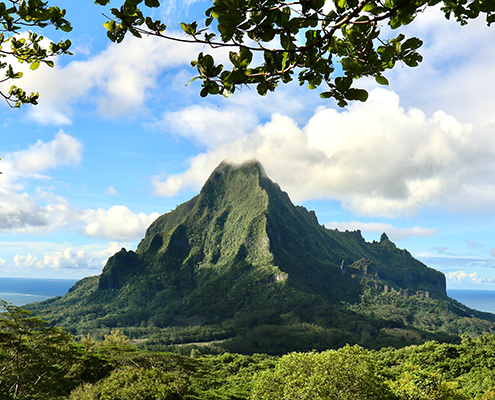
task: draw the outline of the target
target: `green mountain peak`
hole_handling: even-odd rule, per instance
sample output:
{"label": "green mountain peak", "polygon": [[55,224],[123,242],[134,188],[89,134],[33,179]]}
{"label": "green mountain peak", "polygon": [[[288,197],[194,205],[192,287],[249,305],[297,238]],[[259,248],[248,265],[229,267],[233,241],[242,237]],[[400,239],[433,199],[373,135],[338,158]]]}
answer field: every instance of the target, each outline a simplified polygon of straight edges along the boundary
{"label": "green mountain peak", "polygon": [[[319,224],[315,214],[303,207],[293,205],[288,195],[268,177],[259,161],[251,161],[240,165],[223,162],[213,171],[198,195],[152,223],[135,251],[121,250],[109,259],[100,276],[87,278],[77,283],[65,296],[34,305],[32,309],[51,321],[76,331],[107,327],[165,327],[195,324],[219,327],[238,338],[237,347],[250,342],[245,335],[259,335],[260,326],[271,326],[263,335],[281,334],[279,329],[306,331],[303,348],[316,348],[352,342],[375,346],[386,340],[407,343],[432,337],[434,330],[457,335],[467,326],[472,330],[475,323],[473,318],[485,318],[484,327],[492,325],[490,318],[449,300],[445,290],[445,276],[414,259],[409,252],[397,248],[384,233],[379,242],[367,243],[359,231],[353,232],[327,229]],[[269,341],[255,350],[264,352],[269,342],[273,352],[283,351]],[[432,312],[437,320],[420,318],[417,314]],[[445,317],[438,317],[439,307],[444,309]],[[323,329],[318,340],[315,332]]]}

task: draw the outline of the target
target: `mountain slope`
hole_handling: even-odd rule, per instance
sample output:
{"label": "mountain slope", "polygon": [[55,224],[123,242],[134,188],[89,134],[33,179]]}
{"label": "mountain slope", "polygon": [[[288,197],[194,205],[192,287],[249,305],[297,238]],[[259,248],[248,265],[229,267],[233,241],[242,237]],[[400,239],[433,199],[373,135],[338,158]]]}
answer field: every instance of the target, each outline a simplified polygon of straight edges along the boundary
{"label": "mountain slope", "polygon": [[[287,194],[268,178],[259,162],[251,162],[237,167],[223,163],[214,171],[197,196],[160,217],[150,226],[135,252],[123,249],[109,259],[100,276],[86,278],[76,284],[65,296],[32,305],[31,309],[51,322],[79,332],[91,329],[114,327],[140,327],[143,334],[173,326],[215,326],[222,337],[234,335],[226,345],[234,350],[274,352],[330,347],[353,342],[371,346],[417,342],[434,337],[451,340],[455,335],[465,332],[479,333],[493,329],[494,316],[469,309],[446,296],[444,275],[415,260],[406,250],[399,249],[383,234],[379,242],[367,243],[358,232],[341,232],[320,226],[314,213],[292,204]],[[427,316],[440,311],[441,315],[433,320]]]}

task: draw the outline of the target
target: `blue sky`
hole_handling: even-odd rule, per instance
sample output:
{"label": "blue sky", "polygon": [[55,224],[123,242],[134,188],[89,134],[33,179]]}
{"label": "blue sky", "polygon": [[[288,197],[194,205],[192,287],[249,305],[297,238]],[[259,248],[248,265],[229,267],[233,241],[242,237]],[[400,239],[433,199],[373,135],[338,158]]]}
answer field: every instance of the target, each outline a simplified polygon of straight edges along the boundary
{"label": "blue sky", "polygon": [[[41,94],[39,106],[13,110],[0,103],[1,128],[0,147],[0,276],[77,278],[100,273],[107,258],[123,247],[134,249],[152,220],[195,195],[214,168],[225,158],[237,163],[255,158],[262,162],[269,176],[288,192],[293,202],[315,210],[320,222],[330,228],[361,230],[367,240],[378,240],[384,230],[398,247],[408,249],[415,257],[446,274],[449,288],[495,289],[495,95],[495,31],[480,20],[461,27],[435,10],[423,13],[406,31],[423,39],[424,63],[414,69],[399,65],[386,75],[391,85],[382,88],[367,79],[359,83],[371,92],[369,100],[340,110],[333,101],[319,99],[318,92],[290,84],[263,98],[247,88],[228,99],[217,97],[199,98],[199,82],[184,86],[195,74],[189,63],[203,47],[169,42],[158,38],[127,39],[118,46],[108,41],[103,26],[105,9],[89,3],[73,0],[59,2],[74,26],[72,33],[44,32],[49,39],[71,38],[74,55],[57,59],[55,67],[26,72],[21,85]],[[167,1],[158,12],[173,32],[180,22],[201,16],[209,1]],[[226,53],[218,51],[214,56],[222,61]]]}

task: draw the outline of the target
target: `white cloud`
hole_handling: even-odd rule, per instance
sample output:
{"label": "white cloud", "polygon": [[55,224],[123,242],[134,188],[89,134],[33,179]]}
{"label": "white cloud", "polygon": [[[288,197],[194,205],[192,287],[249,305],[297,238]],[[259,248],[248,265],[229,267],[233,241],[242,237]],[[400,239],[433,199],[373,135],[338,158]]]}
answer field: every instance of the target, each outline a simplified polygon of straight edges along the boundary
{"label": "white cloud", "polygon": [[106,190],[106,193],[113,196],[118,194],[117,190],[115,189],[113,185],[109,186]]}
{"label": "white cloud", "polygon": [[479,276],[477,272],[470,273],[463,271],[457,271],[451,272],[446,273],[447,284],[463,284],[490,285],[495,283],[495,280],[491,278],[483,278]]}
{"label": "white cloud", "polygon": [[99,208],[96,210],[86,210],[84,214],[83,218],[86,223],[84,230],[87,236],[114,240],[136,240],[142,238],[147,228],[160,214],[154,213],[147,215],[143,213],[135,214],[126,207],[117,205],[106,210]]}
{"label": "white cloud", "polygon": [[[60,271],[64,272],[68,275],[80,276],[84,276],[88,274],[100,273],[108,258],[120,250],[124,246],[116,242],[112,242],[103,246],[79,246],[75,247],[71,245],[55,243],[44,243],[40,246],[36,243],[20,243],[19,246],[25,248],[26,253],[30,249],[36,251],[36,255],[29,253],[21,254],[17,254],[12,257],[12,262],[4,261],[1,265],[2,271],[6,271],[10,274],[17,272],[22,275],[22,271],[27,270]],[[58,250],[45,251],[39,254],[38,251],[41,247],[45,248],[48,247]]]}
{"label": "white cloud", "polygon": [[42,230],[46,232],[51,230],[58,226],[62,226],[66,224],[68,220],[74,218],[75,212],[66,199],[54,196],[53,201],[46,204],[41,204],[38,202],[42,198],[34,198],[25,193],[20,194],[6,191],[0,189],[0,230],[8,230],[12,233],[35,233]]}
{"label": "white cloud", "polygon": [[[276,181],[297,201],[318,198],[339,200],[343,206],[360,215],[392,217],[415,212],[420,208],[447,202],[451,209],[472,207],[477,211],[481,205],[488,207],[495,202],[495,186],[490,178],[495,171],[495,139],[484,130],[457,121],[454,117],[437,110],[430,118],[417,108],[402,109],[395,93],[380,89],[372,90],[367,103],[353,103],[348,109],[339,111],[320,107],[305,126],[301,127],[291,118],[280,114],[274,114],[270,121],[242,137],[234,135],[230,139],[191,159],[188,171],[164,177],[156,177],[153,182],[157,195],[171,196],[188,187],[199,188],[212,170],[224,159],[240,162],[254,158],[262,162],[270,177]],[[207,135],[201,127],[189,135]],[[477,190],[467,197],[472,185],[476,185]]]}
{"label": "white cloud", "polygon": [[57,125],[70,124],[74,104],[89,102],[96,105],[101,115],[108,117],[123,115],[136,115],[144,110],[152,90],[156,90],[158,76],[166,69],[181,66],[186,66],[197,56],[197,46],[178,43],[154,37],[145,37],[141,39],[129,37],[119,44],[109,44],[105,51],[84,60],[75,60],[62,67],[57,65],[53,68],[42,65],[35,72],[25,68],[24,75],[16,84],[27,91],[40,92],[40,104],[29,110],[30,118],[42,124],[53,124]]}
{"label": "white cloud", "polygon": [[82,145],[77,139],[59,130],[59,132],[51,142],[44,142],[40,140],[26,150],[16,152],[12,153],[6,157],[6,163],[12,163],[12,170],[20,174],[35,174],[60,166],[64,166],[77,164],[81,161]]}
{"label": "white cloud", "polygon": [[39,263],[39,259],[36,257],[30,254],[26,255],[15,255],[14,258],[14,266],[18,268],[31,268],[35,267]]}
{"label": "white cloud", "polygon": [[[269,93],[261,98],[254,88],[247,88],[228,98],[217,96],[202,101],[200,105],[196,104],[175,111],[167,110],[159,121],[153,124],[153,128],[185,138],[208,149],[213,149],[236,140],[240,140],[265,121],[269,121],[272,115],[283,112],[284,116],[289,114],[294,121],[307,121],[307,110],[320,103],[315,95],[305,96],[304,101],[299,101],[301,88],[297,85],[287,85],[278,89],[276,93]],[[185,90],[180,87],[181,93]]]}
{"label": "white cloud", "polygon": [[397,67],[387,74],[391,83],[391,88],[398,92],[408,105],[419,105],[427,112],[434,112],[440,103],[447,113],[456,115],[459,120],[475,122],[479,126],[495,122],[495,116],[492,111],[495,106],[495,49],[492,45],[495,38],[493,27],[487,27],[483,16],[471,21],[465,26],[461,26],[453,20],[447,20],[438,8],[430,7],[402,31],[423,39],[424,44],[419,50],[424,57],[423,62],[417,68]]}
{"label": "white cloud", "polygon": [[[57,228],[72,229],[84,226],[83,231],[89,237],[105,238],[111,240],[136,240],[142,237],[146,228],[158,217],[158,212],[147,215],[143,213],[135,214],[125,207],[121,206],[114,206],[106,210],[102,209],[94,210],[81,210],[74,206],[65,198],[54,194],[38,186],[34,193],[30,193],[24,188],[34,182],[50,182],[50,177],[43,174],[47,170],[69,165],[77,164],[81,161],[82,145],[78,140],[60,131],[51,142],[39,141],[27,149],[5,155],[1,165],[3,173],[0,177],[0,229],[15,234],[27,234],[46,233]],[[65,262],[73,263],[78,256],[63,253],[59,251],[56,255],[50,256],[49,261],[55,264]],[[35,261],[27,256],[19,256],[18,262],[25,264]],[[109,187],[107,193],[116,194],[115,188]]]}
{"label": "white cloud", "polygon": [[465,241],[467,246],[469,247],[476,248],[483,248],[484,246],[485,245],[479,242],[474,240],[466,239]]}
{"label": "white cloud", "polygon": [[43,259],[38,262],[38,265],[42,268],[51,268],[57,270],[72,268],[78,269],[85,268],[89,265],[94,264],[94,261],[90,255],[89,255],[83,250],[74,251],[72,248],[67,248],[63,251],[49,252],[45,252]]}
{"label": "white cloud", "polygon": [[4,156],[1,164],[2,172],[0,176],[0,230],[8,230],[13,233],[31,233],[43,230],[50,230],[57,226],[65,225],[67,220],[72,218],[74,211],[66,199],[54,195],[42,190],[37,190],[34,196],[25,190],[26,182],[39,181],[50,181],[49,177],[43,174],[48,170],[60,167],[78,164],[81,160],[82,146],[77,139],[60,131],[51,142],[39,141],[25,150],[17,151]]}
{"label": "white cloud", "polygon": [[[180,1],[174,0],[165,0],[161,2],[162,5],[159,10],[160,10],[162,14],[167,20],[171,21],[176,20],[179,18],[183,18],[185,13],[187,14],[189,7],[194,4],[200,2],[204,2],[204,0],[184,0]],[[205,10],[206,8],[209,6],[205,6]]]}
{"label": "white cloud", "polygon": [[242,113],[238,107],[228,106],[225,108],[221,108],[213,106],[206,106],[194,105],[178,111],[166,113],[161,124],[165,124],[168,130],[171,128],[180,135],[206,146],[211,147],[216,147],[222,144],[242,137],[256,126],[258,119],[253,110],[247,109]]}
{"label": "white cloud", "polygon": [[96,259],[105,260],[105,263],[108,258],[116,253],[121,250],[121,248],[125,247],[126,246],[120,243],[116,242],[114,242],[113,241],[109,243],[108,247],[98,250],[93,250],[91,254]]}
{"label": "white cloud", "polygon": [[349,230],[350,231],[360,230],[364,232],[375,233],[386,233],[389,238],[393,241],[406,239],[412,236],[428,237],[436,234],[437,230],[433,228],[424,228],[419,226],[415,226],[411,228],[399,228],[387,223],[377,223],[375,222],[367,223],[355,221],[349,222],[334,222],[326,223],[325,226],[329,229],[337,229],[341,231]]}
{"label": "white cloud", "polygon": [[155,194],[161,196],[175,196],[181,191],[187,188],[190,188],[195,190],[200,188],[208,176],[219,163],[223,160],[222,155],[215,152],[211,154],[200,154],[190,160],[190,168],[183,173],[171,174],[165,177],[157,176],[152,179],[152,184],[155,189]]}

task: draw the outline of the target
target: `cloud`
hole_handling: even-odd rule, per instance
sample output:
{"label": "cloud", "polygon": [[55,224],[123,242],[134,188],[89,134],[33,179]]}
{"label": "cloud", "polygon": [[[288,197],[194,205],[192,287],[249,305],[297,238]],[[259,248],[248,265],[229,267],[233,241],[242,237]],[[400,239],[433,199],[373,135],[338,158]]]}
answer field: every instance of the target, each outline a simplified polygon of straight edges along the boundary
{"label": "cloud", "polygon": [[19,244],[19,246],[25,248],[25,254],[17,254],[13,256],[11,262],[6,261],[1,265],[2,271],[6,271],[11,274],[16,271],[21,274],[23,270],[63,271],[69,275],[82,276],[92,273],[99,273],[109,257],[124,247],[116,242],[112,242],[103,246],[73,246],[65,244],[53,243],[44,243],[42,247],[61,248],[58,250],[46,251],[37,255],[30,254],[28,249],[35,250],[40,247],[37,243],[29,243]]}
{"label": "cloud", "polygon": [[[374,89],[366,103],[353,103],[348,109],[339,111],[321,106],[302,128],[290,117],[280,114],[273,114],[271,120],[240,137],[235,134],[229,139],[222,133],[222,139],[207,146],[207,151],[190,159],[190,167],[184,172],[166,176],[158,176],[153,179],[156,195],[171,196],[186,188],[199,188],[214,168],[224,159],[240,162],[254,158],[261,161],[270,177],[276,181],[297,201],[319,198],[337,200],[346,208],[359,215],[394,217],[415,212],[422,208],[446,203],[451,209],[460,209],[488,207],[495,202],[495,186],[490,178],[495,170],[495,139],[484,130],[460,122],[440,110],[429,117],[417,108],[403,109],[397,94],[381,89]],[[206,130],[190,124],[187,136],[205,137],[204,142],[208,141]],[[214,115],[221,120],[221,109]]]}
{"label": "cloud", "polygon": [[401,228],[395,227],[391,224],[387,223],[367,223],[355,221],[349,222],[336,222],[326,223],[325,226],[329,229],[337,229],[341,231],[349,230],[351,231],[360,230],[365,232],[382,234],[384,231],[392,241],[403,240],[413,236],[428,237],[436,234],[437,230],[433,228],[425,228],[418,226],[410,228]]}
{"label": "cloud", "polygon": [[117,195],[118,193],[116,189],[115,189],[113,185],[109,186],[106,190],[106,193],[112,196]]}
{"label": "cloud", "polygon": [[83,217],[86,224],[84,231],[87,236],[113,240],[135,240],[143,237],[146,229],[159,215],[157,212],[147,215],[143,213],[135,214],[126,207],[117,205],[111,207],[107,210],[99,208],[96,210],[86,210]]}
{"label": "cloud", "polygon": [[35,181],[50,181],[49,177],[45,175],[46,171],[63,166],[77,165],[81,160],[82,146],[77,139],[60,131],[52,141],[44,142],[40,140],[27,149],[14,152],[5,155],[1,163],[2,173],[0,177],[0,230],[8,230],[13,233],[33,233],[42,230],[46,231],[65,224],[67,220],[73,218],[74,208],[63,198],[42,190],[38,189],[34,195],[28,193],[25,189],[26,184]]}
{"label": "cloud", "polygon": [[[42,184],[51,181],[50,177],[45,175],[46,171],[80,163],[82,156],[82,145],[77,139],[60,131],[52,141],[44,142],[40,140],[28,148],[5,155],[1,165],[3,172],[0,176],[0,230],[7,231],[13,234],[27,234],[46,233],[57,228],[72,229],[80,227],[87,236],[115,240],[136,240],[142,237],[146,228],[158,217],[158,212],[147,215],[143,213],[135,214],[123,206],[113,206],[108,209],[82,210],[74,206],[65,198],[44,189]],[[77,254],[70,256],[66,254],[62,257],[60,252],[56,257],[61,261],[50,260],[55,264],[64,260],[71,263],[77,258]],[[35,261],[27,256],[18,256],[18,262],[25,264]],[[31,193],[27,189],[33,182],[41,184]],[[115,194],[115,189],[111,186],[106,193]]]}
{"label": "cloud", "polygon": [[481,248],[485,246],[481,243],[480,242],[468,239],[465,240],[467,246],[469,247],[476,248]]}
{"label": "cloud", "polygon": [[[262,97],[252,88],[241,89],[234,95],[228,98],[211,96],[200,103],[175,110],[168,110],[164,112],[160,120],[151,125],[154,129],[158,129],[168,134],[173,133],[178,136],[191,140],[193,143],[209,149],[214,149],[219,146],[240,139],[248,134],[261,124],[270,120],[273,114],[282,113],[289,116],[295,121],[307,121],[307,109],[316,108],[320,103],[313,94],[305,96],[304,101],[300,101],[301,89],[298,85],[293,84],[281,87],[275,92]],[[182,94],[185,88],[180,87]],[[290,102],[286,99],[295,99]]]}
{"label": "cloud", "polygon": [[484,270],[491,270],[493,267],[493,260],[489,258],[484,258],[481,256],[466,256],[454,254],[450,254],[443,256],[434,255],[427,253],[416,253],[414,256],[427,265],[445,272],[453,272],[459,269],[465,270],[470,269],[479,271]]}
{"label": "cloud", "polygon": [[446,274],[447,283],[454,284],[467,284],[467,283],[479,285],[491,285],[495,283],[495,280],[491,278],[483,278],[479,276],[477,272],[468,273],[464,271],[456,271],[454,272],[450,272]]}
{"label": "cloud", "polygon": [[426,112],[434,112],[440,103],[447,113],[455,115],[460,121],[475,121],[479,126],[495,123],[495,116],[492,111],[495,106],[495,99],[493,95],[495,88],[495,49],[492,45],[494,39],[493,28],[487,26],[485,18],[481,16],[463,27],[453,20],[447,20],[438,7],[427,7],[426,11],[420,14],[415,21],[402,29],[406,34],[423,39],[424,44],[419,50],[425,60],[416,68],[396,68],[386,74],[392,86],[409,105],[420,104]]}
{"label": "cloud", "polygon": [[53,202],[49,202],[45,204],[39,204],[40,197],[34,198],[25,193],[21,194],[0,190],[0,230],[8,230],[12,233],[35,233],[41,231],[49,231],[57,227],[65,225],[67,221],[73,219],[76,214],[74,208],[63,198],[55,196],[51,196]]}
{"label": "cloud", "polygon": [[34,72],[24,66],[24,75],[16,84],[27,91],[41,92],[39,105],[28,110],[30,118],[41,124],[67,125],[71,124],[75,106],[86,103],[95,104],[101,116],[112,117],[123,115],[130,116],[143,112],[150,97],[150,92],[156,91],[157,81],[165,69],[190,65],[190,60],[197,58],[197,46],[178,43],[154,37],[145,37],[141,39],[129,37],[119,44],[109,44],[105,50],[94,56],[80,60],[71,61],[64,66],[57,65],[53,68],[42,65]]}
{"label": "cloud", "polygon": [[258,118],[253,110],[247,109],[241,114],[238,107],[228,106],[225,108],[220,108],[212,105],[208,106],[193,105],[185,108],[178,111],[166,113],[161,124],[185,137],[208,147],[214,147],[236,139],[240,139],[251,130],[255,128]]}
{"label": "cloud", "polygon": [[46,251],[43,257],[37,264],[40,268],[49,268],[57,270],[66,269],[78,269],[87,268],[88,265],[94,265],[95,262],[89,253],[83,250],[78,250],[76,251],[71,248],[67,248],[63,251],[47,252]]}
{"label": "cloud", "polygon": [[439,246],[429,249],[431,250],[441,254],[445,254],[447,252],[448,248],[449,247],[443,246]]}
{"label": "cloud", "polygon": [[[184,0],[180,1],[174,0],[165,0],[161,2],[162,6],[159,10],[165,19],[169,21],[173,21],[180,18],[184,18],[184,14],[188,13],[190,7],[194,4],[200,2],[204,2],[204,0]],[[208,8],[207,4],[204,9]]]}
{"label": "cloud", "polygon": [[61,131],[59,131],[51,142],[44,142],[40,140],[26,150],[11,153],[6,158],[6,162],[12,164],[12,170],[18,174],[33,175],[60,166],[65,166],[77,164],[81,161],[82,145],[77,139]]}

